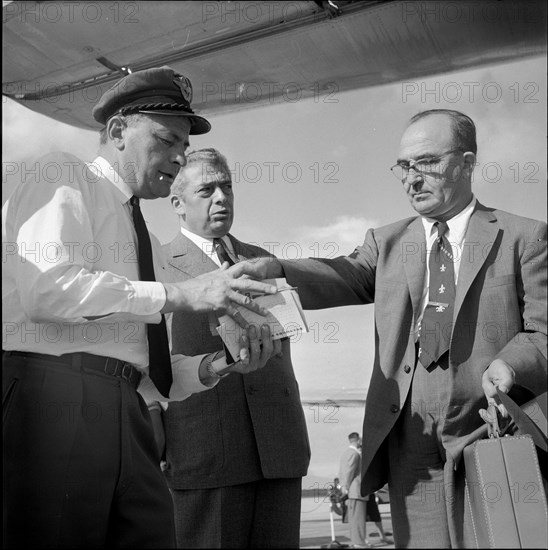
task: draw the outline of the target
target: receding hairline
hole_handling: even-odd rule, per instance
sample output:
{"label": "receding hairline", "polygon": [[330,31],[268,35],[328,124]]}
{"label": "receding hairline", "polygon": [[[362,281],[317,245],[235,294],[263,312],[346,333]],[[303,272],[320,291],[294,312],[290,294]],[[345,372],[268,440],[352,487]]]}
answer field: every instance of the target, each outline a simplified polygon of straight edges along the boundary
{"label": "receding hairline", "polygon": [[404,130],[406,130],[414,124],[426,119],[436,116],[444,116],[448,118],[453,140],[456,145],[461,146],[466,150],[470,151],[477,155],[477,148],[476,127],[474,121],[467,115],[459,111],[448,109],[432,109],[430,110],[422,111],[414,115],[408,122]]}
{"label": "receding hairline", "polygon": [[171,194],[179,197],[190,182],[187,180],[186,175],[190,170],[197,166],[209,166],[220,171],[225,172],[231,176],[231,172],[226,157],[216,149],[212,148],[205,148],[192,151],[186,155],[186,165],[180,169],[171,189]]}

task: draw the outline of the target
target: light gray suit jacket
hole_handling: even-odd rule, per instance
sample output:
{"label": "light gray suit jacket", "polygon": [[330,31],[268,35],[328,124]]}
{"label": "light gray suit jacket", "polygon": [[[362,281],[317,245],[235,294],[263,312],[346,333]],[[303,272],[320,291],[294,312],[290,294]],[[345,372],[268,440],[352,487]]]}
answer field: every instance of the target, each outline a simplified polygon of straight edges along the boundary
{"label": "light gray suit jacket", "polygon": [[[465,446],[476,438],[484,428],[478,410],[486,405],[481,383],[482,374],[494,358],[501,358],[515,369],[517,384],[530,389],[535,395],[545,391],[547,364],[546,360],[547,318],[546,224],[483,206],[477,202],[466,235],[466,244],[460,266],[454,311],[454,323],[449,354],[451,377],[450,397],[442,437],[448,460],[457,466]],[[349,256],[328,260],[282,261],[288,283],[298,286],[303,308],[316,309],[345,305],[375,303],[375,361],[366,402],[363,430],[362,467],[362,494],[368,494],[381,488],[388,479],[387,437],[399,416],[410,389],[415,361],[415,323],[420,311],[426,265],[426,246],[424,230],[419,216],[367,231],[364,243]]]}
{"label": "light gray suit jacket", "polygon": [[339,476],[340,484],[348,489],[348,499],[366,500],[368,497],[362,497],[360,492],[361,474],[361,454],[355,449],[349,446],[341,456],[339,470]]}
{"label": "light gray suit jacket", "polygon": [[[291,360],[289,340],[282,341],[283,357],[273,357],[263,369],[244,375],[233,373],[221,380],[214,389],[192,395],[182,402],[171,402],[163,415],[166,435],[167,482],[172,489],[206,489],[246,483],[265,478],[294,478],[306,475],[310,457],[308,435],[298,387]],[[174,312],[172,323],[172,352],[191,355],[220,351],[223,345],[220,337],[211,335],[208,316]],[[217,265],[191,241],[180,233],[171,243],[163,247],[171,278],[182,281],[218,269]],[[239,261],[269,254],[265,250],[241,242],[229,235]]]}

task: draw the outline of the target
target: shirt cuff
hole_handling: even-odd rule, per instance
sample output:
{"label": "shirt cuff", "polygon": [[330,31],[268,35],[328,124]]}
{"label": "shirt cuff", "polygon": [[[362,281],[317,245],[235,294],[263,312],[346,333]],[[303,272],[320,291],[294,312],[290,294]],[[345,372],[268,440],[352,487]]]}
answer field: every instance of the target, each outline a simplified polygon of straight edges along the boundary
{"label": "shirt cuff", "polygon": [[150,403],[146,403],[149,411],[155,410],[159,410],[161,412],[167,410],[168,404],[168,403],[156,401],[154,401]]}
{"label": "shirt cuff", "polygon": [[193,394],[210,389],[216,385],[206,386],[200,381],[199,374],[199,368],[202,361],[208,354],[193,356],[175,355],[171,357],[172,363],[172,370],[173,380],[168,399],[162,396],[148,375],[143,376],[139,385],[138,390],[141,394],[147,405],[155,401],[165,402],[166,401],[181,401]]}
{"label": "shirt cuff", "polygon": [[131,281],[135,293],[133,297],[130,301],[130,308],[129,313],[146,316],[156,314],[163,308],[166,302],[166,290],[162,282],[138,281]]}
{"label": "shirt cuff", "polygon": [[211,354],[203,354],[194,356],[172,355],[172,362],[173,382],[170,394],[170,400],[179,400],[186,399],[190,394],[197,393],[210,389],[216,385],[216,383],[208,386],[202,383],[199,376],[200,365],[204,359]]}

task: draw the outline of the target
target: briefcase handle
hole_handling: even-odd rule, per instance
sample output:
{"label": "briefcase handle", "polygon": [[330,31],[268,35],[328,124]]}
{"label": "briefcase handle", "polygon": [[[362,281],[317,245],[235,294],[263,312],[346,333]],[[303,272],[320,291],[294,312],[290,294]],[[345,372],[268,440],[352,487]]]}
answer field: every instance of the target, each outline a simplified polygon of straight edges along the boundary
{"label": "briefcase handle", "polygon": [[487,408],[487,413],[484,419],[487,424],[488,436],[490,438],[498,438],[501,436],[501,432],[499,424],[498,417],[499,412],[497,408],[494,404],[489,404]]}
{"label": "briefcase handle", "polygon": [[508,418],[503,418],[498,408],[494,403],[488,405],[487,409],[483,409],[480,413],[482,418],[487,425],[488,438],[498,438],[517,433],[523,435],[527,434],[531,436],[536,446],[544,452],[548,452],[547,404],[548,392],[545,392],[519,407],[508,395],[497,390],[498,396],[500,400],[505,406],[508,411]]}
{"label": "briefcase handle", "polygon": [[487,425],[487,429],[488,437],[494,439],[509,435],[515,426],[511,415],[507,419],[503,418],[499,410],[495,404],[488,405],[484,419]]}

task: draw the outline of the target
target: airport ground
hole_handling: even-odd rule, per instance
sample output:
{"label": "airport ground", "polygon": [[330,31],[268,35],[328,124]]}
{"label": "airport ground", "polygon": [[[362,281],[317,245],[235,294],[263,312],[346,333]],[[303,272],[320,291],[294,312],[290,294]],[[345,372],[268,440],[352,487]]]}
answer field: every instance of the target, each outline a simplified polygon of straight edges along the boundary
{"label": "airport ground", "polygon": [[[334,514],[333,523],[334,538],[331,531],[330,518],[330,504],[327,498],[304,497],[302,500],[300,548],[337,548],[350,546],[349,527],[348,523],[343,523],[340,516]],[[378,530],[373,522],[367,522],[367,538],[373,548],[395,548],[394,544],[386,544],[381,542]],[[392,528],[389,503],[384,504],[378,504],[385,532],[392,534]],[[393,540],[391,534],[389,538]]]}

